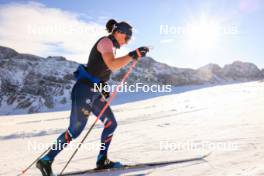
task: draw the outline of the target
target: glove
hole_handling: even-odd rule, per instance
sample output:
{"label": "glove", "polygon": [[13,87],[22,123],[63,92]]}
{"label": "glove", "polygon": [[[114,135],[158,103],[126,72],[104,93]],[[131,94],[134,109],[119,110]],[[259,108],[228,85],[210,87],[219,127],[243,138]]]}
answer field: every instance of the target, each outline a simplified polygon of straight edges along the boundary
{"label": "glove", "polygon": [[140,47],[135,50],[130,52],[129,53],[128,55],[134,59],[136,59],[137,61],[137,59],[145,56],[148,51],[149,53],[149,48],[147,47]]}
{"label": "glove", "polygon": [[100,83],[102,86],[101,94],[105,97],[103,98],[108,99],[110,96],[110,92],[106,91],[105,91],[104,87],[108,85],[108,83],[106,82],[102,82]]}
{"label": "glove", "polygon": [[107,99],[110,97],[110,92],[107,92],[103,90],[102,93],[102,94],[106,100]]}

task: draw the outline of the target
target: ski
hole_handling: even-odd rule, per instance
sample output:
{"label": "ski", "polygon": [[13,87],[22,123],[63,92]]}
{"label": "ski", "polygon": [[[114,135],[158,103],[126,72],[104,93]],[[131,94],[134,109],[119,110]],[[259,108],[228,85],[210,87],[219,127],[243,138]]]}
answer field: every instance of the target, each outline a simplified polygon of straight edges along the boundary
{"label": "ski", "polygon": [[88,174],[104,172],[117,171],[121,170],[132,169],[148,167],[152,167],[166,165],[177,164],[184,163],[188,162],[197,161],[203,160],[211,154],[211,151],[210,153],[200,156],[191,158],[187,158],[178,160],[164,161],[158,162],[140,163],[140,164],[122,165],[122,166],[117,168],[103,169],[92,169],[80,171],[73,172],[69,172],[61,175],[62,176],[69,176],[73,175]]}

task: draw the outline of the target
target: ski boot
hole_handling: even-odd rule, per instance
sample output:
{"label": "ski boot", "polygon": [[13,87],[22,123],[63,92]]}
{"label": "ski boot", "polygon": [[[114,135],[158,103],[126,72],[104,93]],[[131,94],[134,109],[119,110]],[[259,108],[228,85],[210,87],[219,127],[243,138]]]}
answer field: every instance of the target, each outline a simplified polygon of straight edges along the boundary
{"label": "ski boot", "polygon": [[99,155],[98,158],[97,162],[96,163],[96,170],[105,169],[118,168],[122,167],[122,164],[119,162],[114,162],[108,159],[106,155],[104,156]]}
{"label": "ski boot", "polygon": [[43,176],[53,176],[53,172],[51,167],[52,163],[52,162],[51,160],[47,160],[44,158],[41,159],[37,161],[36,166],[41,172]]}

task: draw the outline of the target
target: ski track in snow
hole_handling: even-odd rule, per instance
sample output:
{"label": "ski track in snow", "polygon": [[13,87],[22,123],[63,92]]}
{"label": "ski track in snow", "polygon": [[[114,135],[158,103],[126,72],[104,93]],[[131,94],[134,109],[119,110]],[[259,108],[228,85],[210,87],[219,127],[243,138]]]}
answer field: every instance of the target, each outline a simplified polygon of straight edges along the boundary
{"label": "ski track in snow", "polygon": [[[264,95],[264,82],[250,82],[237,84],[210,87],[146,100],[117,105],[112,107],[119,125],[113,139],[109,154],[111,159],[120,161],[128,164],[179,159],[196,156],[212,150],[212,154],[205,160],[209,162],[194,162],[138,169],[132,169],[91,175],[115,175],[138,176],[144,175],[189,176],[207,175],[214,176],[259,176],[264,175],[263,163],[264,159],[264,135],[263,131],[264,121],[263,115]],[[60,133],[68,128],[69,118],[69,111],[59,112],[43,113],[28,115],[17,115],[0,118],[1,168],[0,175],[7,176],[16,175],[36,158],[45,148],[36,151],[29,148],[31,143],[47,145],[53,142]],[[82,146],[66,170],[66,172],[95,168],[95,162],[99,147],[88,150]],[[88,129],[95,119],[91,115],[85,130],[80,137],[72,142],[56,159],[53,165],[54,170],[57,174],[66,163],[76,146],[72,148],[70,146],[75,144],[82,139]],[[84,144],[99,146],[99,141],[102,129],[102,124],[98,123]],[[165,150],[160,148],[161,141],[178,144],[189,142],[196,145],[195,149],[179,146]],[[232,148],[213,148],[202,146],[205,144],[232,144]],[[25,175],[36,176],[41,174],[34,166]]]}

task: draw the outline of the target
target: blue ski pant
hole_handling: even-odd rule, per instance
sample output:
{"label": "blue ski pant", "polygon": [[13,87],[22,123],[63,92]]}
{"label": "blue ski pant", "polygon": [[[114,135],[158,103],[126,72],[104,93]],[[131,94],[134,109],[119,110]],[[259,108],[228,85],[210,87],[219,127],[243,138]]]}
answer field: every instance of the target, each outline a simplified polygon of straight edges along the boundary
{"label": "blue ski pant", "polygon": [[[63,150],[71,140],[77,138],[81,133],[85,127],[89,116],[91,112],[97,117],[106,103],[100,92],[95,91],[86,84],[79,81],[77,81],[72,90],[71,97],[72,101],[72,105],[70,117],[70,123],[68,129],[57,138],[56,142],[53,146],[51,150],[43,157],[44,159],[53,160],[59,152]],[[108,107],[100,118],[100,121],[104,124],[104,128],[101,137],[101,144],[100,151],[98,156],[102,156],[107,155],[108,149],[110,145],[114,132],[117,127],[117,123],[113,113],[110,107]]]}

